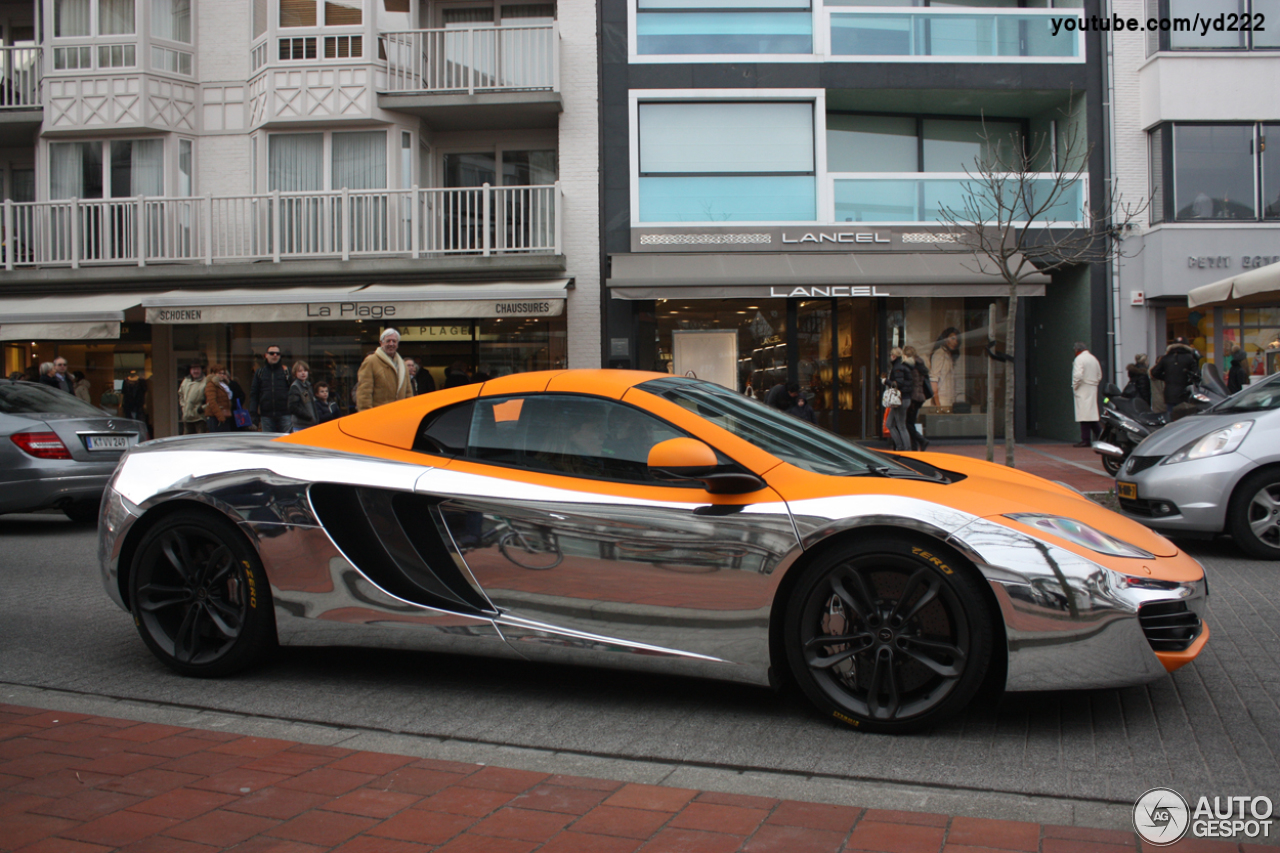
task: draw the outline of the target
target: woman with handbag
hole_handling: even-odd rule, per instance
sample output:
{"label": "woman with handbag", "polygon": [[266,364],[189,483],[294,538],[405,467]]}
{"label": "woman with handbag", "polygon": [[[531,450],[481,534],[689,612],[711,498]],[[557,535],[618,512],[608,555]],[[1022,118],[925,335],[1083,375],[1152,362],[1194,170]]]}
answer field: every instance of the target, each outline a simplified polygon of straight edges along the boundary
{"label": "woman with handbag", "polygon": [[209,369],[209,379],[205,385],[205,409],[208,433],[233,431],[235,426],[231,401],[233,397],[226,368],[214,362]]}
{"label": "woman with handbag", "polygon": [[912,449],[911,440],[908,432],[903,390],[909,394],[914,384],[913,367],[905,362],[902,348],[895,347],[890,352],[891,364],[890,371],[882,401],[885,408],[889,410],[888,421],[890,437],[895,451],[908,451]]}

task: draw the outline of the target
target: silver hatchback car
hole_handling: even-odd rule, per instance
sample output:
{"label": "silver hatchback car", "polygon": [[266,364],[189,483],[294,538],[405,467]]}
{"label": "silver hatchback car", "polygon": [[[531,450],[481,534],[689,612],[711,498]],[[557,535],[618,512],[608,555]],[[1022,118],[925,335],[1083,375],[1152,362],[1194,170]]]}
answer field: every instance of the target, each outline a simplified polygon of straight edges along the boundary
{"label": "silver hatchback car", "polygon": [[0,513],[23,512],[57,507],[74,521],[95,521],[106,484],[125,450],[147,439],[146,426],[139,421],[113,416],[67,393],[36,383],[0,379]]}
{"label": "silver hatchback car", "polygon": [[1116,489],[1122,513],[1169,536],[1229,533],[1249,556],[1280,561],[1280,373],[1252,385],[1200,415],[1188,417],[1157,430],[1137,446],[1117,476]]}

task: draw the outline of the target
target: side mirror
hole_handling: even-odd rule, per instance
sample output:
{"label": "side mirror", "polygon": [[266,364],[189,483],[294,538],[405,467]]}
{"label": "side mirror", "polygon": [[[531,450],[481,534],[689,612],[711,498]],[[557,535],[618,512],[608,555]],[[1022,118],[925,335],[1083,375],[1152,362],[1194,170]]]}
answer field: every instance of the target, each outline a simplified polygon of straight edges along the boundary
{"label": "side mirror", "polygon": [[759,477],[747,473],[719,471],[716,453],[703,442],[690,438],[675,438],[660,443],[651,448],[648,457],[648,467],[656,479],[672,481],[698,480],[703,482],[708,492],[714,494],[742,494],[756,491],[766,485]]}

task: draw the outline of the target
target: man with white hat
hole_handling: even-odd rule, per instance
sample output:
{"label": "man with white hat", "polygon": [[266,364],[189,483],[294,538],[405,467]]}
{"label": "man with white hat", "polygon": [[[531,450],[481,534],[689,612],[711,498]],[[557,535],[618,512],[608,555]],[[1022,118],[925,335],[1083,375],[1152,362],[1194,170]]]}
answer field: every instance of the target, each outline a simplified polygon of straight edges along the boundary
{"label": "man with white hat", "polygon": [[409,373],[404,361],[397,352],[400,339],[398,331],[393,328],[387,328],[380,334],[379,347],[364,360],[358,372],[356,403],[359,412],[412,396]]}

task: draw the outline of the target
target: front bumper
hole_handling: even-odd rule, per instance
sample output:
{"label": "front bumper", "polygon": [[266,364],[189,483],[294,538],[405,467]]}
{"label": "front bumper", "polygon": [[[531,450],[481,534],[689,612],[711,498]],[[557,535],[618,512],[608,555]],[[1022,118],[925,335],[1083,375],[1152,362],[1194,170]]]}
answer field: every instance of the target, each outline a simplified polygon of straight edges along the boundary
{"label": "front bumper", "polygon": [[[1227,505],[1235,485],[1254,468],[1253,462],[1236,452],[1169,465],[1154,464],[1131,475],[1128,463],[1117,477],[1117,483],[1134,483],[1137,491],[1136,498],[1122,498],[1119,502],[1122,514],[1151,528],[1172,533],[1217,533],[1225,530]],[[1161,507],[1162,502],[1171,505],[1168,509]]]}

